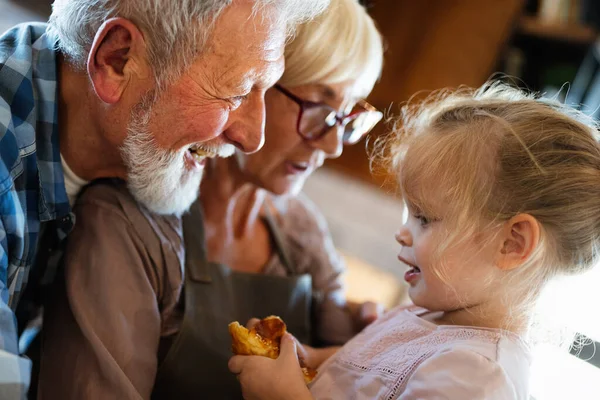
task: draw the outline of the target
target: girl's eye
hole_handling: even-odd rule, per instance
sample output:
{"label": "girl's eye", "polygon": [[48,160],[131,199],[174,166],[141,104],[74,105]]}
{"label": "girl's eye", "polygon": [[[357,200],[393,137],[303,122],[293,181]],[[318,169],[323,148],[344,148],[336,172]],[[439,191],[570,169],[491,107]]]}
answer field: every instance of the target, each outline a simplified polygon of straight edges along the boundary
{"label": "girl's eye", "polygon": [[419,221],[422,227],[424,227],[430,224],[432,221],[428,218],[422,215],[415,215],[414,217]]}

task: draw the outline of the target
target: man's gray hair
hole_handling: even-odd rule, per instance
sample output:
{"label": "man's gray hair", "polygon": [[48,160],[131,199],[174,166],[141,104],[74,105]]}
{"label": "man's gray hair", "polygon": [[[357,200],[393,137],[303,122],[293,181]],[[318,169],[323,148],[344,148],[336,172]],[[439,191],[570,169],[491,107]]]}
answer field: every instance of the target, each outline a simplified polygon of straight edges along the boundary
{"label": "man's gray hair", "polygon": [[[49,21],[50,28],[58,35],[58,48],[77,68],[85,69],[87,58],[97,30],[107,20],[114,17],[122,17],[130,20],[137,25],[144,34],[148,47],[150,64],[159,83],[174,79],[189,67],[205,43],[217,18],[234,0],[56,0],[53,5],[53,11]],[[259,14],[264,7],[275,7],[276,23],[285,22],[290,32],[300,23],[311,19],[325,10],[330,0],[254,0],[254,14]]]}

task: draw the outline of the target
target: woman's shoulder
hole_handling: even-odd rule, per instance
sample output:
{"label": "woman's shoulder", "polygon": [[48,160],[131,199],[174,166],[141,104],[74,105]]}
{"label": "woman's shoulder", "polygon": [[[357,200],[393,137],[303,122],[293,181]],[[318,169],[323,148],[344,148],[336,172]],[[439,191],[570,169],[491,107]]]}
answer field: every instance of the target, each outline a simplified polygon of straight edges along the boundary
{"label": "woman's shoulder", "polygon": [[320,276],[324,271],[332,271],[337,274],[345,268],[343,262],[333,243],[326,220],[315,204],[307,196],[302,195],[274,198],[272,204],[277,224],[287,243],[293,261],[301,271],[319,271]]}
{"label": "woman's shoulder", "polygon": [[325,218],[315,203],[304,194],[300,194],[295,196],[285,196],[273,197],[271,202],[275,211],[275,215],[280,229],[287,235],[298,241],[304,242],[318,237],[321,241],[325,236],[329,238],[329,229]]}

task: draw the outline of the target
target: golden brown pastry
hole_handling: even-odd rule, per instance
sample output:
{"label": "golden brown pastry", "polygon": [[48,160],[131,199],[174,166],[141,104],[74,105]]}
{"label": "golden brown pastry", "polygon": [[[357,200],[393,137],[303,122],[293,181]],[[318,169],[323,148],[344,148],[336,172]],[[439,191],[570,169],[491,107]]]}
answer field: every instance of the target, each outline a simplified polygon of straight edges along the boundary
{"label": "golden brown pastry", "polygon": [[[229,331],[232,337],[232,350],[235,355],[257,355],[275,359],[279,357],[281,339],[287,330],[284,322],[278,316],[270,316],[259,321],[254,327],[249,330],[237,322],[233,322],[229,324]],[[306,366],[303,359],[299,357],[300,365],[304,375],[305,383],[310,383],[316,375],[317,371]]]}

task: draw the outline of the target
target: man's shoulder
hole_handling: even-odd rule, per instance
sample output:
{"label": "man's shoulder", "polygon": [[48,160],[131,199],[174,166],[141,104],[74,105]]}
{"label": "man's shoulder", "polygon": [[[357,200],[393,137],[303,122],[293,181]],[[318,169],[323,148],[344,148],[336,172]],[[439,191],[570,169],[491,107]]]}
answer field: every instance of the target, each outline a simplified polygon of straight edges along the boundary
{"label": "man's shoulder", "polygon": [[101,207],[109,209],[119,210],[126,214],[131,211],[140,212],[140,207],[129,191],[125,182],[117,179],[100,179],[89,184],[83,188],[77,200],[75,209],[83,207]]}
{"label": "man's shoulder", "polygon": [[[124,181],[115,179],[104,179],[93,182],[81,191],[74,208],[76,222],[74,234],[84,234],[89,230],[95,231],[94,235],[113,235],[117,232],[124,232],[137,238],[139,244],[145,248],[150,258],[160,264],[164,254],[176,253],[178,257],[182,257],[182,250],[183,242],[180,218],[173,216],[163,216],[152,213],[137,201],[129,191]],[[176,266],[179,269],[179,262],[175,262]]]}
{"label": "man's shoulder", "polygon": [[94,215],[98,218],[105,218],[103,221],[107,224],[111,223],[106,218],[117,218],[123,220],[135,230],[137,231],[148,225],[154,226],[157,225],[161,227],[177,224],[179,220],[173,216],[165,216],[154,214],[136,200],[129,190],[125,181],[118,179],[101,179],[93,182],[82,189],[74,207],[75,214],[77,219],[84,218]]}
{"label": "man's shoulder", "polygon": [[306,237],[308,232],[310,238],[329,236],[329,231],[327,223],[323,215],[315,203],[304,194],[301,193],[294,196],[290,195],[274,197],[272,203],[277,212],[279,219],[281,230],[294,236],[299,233],[299,238]]}
{"label": "man's shoulder", "polygon": [[76,230],[91,229],[111,232],[117,229],[127,229],[140,235],[138,231],[147,231],[148,221],[147,215],[128,190],[125,182],[117,179],[102,179],[91,182],[81,190],[73,208],[76,221]]}

